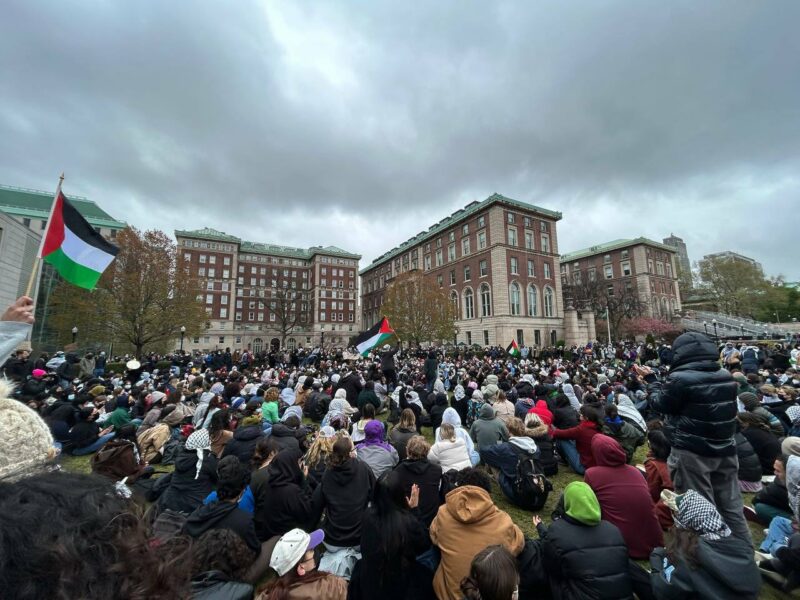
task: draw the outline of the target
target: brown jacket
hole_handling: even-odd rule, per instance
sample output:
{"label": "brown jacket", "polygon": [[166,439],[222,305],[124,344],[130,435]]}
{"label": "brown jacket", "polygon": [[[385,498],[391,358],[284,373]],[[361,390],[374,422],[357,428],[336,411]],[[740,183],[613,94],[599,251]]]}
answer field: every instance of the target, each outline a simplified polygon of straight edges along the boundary
{"label": "brown jacket", "polygon": [[[346,600],[348,588],[348,584],[346,580],[331,574],[326,574],[326,576],[309,583],[305,583],[301,582],[289,588],[289,600]],[[263,591],[257,596],[257,600],[270,600],[270,593]]]}
{"label": "brown jacket", "polygon": [[430,527],[431,540],[441,550],[441,562],[435,574],[433,584],[437,597],[441,600],[458,600],[462,597],[460,586],[462,579],[468,575],[471,562],[475,555],[488,546],[502,543],[515,557],[522,551],[524,544],[524,536],[520,528],[513,523],[509,515],[495,506],[488,492],[478,486],[460,486],[447,494],[445,504],[441,506]]}
{"label": "brown jacket", "polygon": [[169,426],[164,423],[159,423],[153,427],[142,432],[137,435],[137,439],[142,459],[146,462],[150,463],[161,454],[162,447],[169,440],[171,432]]}
{"label": "brown jacket", "polygon": [[221,430],[211,436],[211,452],[219,458],[221,458],[223,450],[227,444],[233,437],[233,431]]}

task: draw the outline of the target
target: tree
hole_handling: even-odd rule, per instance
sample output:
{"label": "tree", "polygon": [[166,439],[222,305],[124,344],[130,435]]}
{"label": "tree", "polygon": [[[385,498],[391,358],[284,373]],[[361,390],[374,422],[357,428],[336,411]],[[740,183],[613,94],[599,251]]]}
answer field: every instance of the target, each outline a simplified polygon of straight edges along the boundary
{"label": "tree", "polygon": [[389,284],[381,309],[399,338],[417,345],[423,342],[440,342],[453,339],[457,333],[455,322],[457,315],[457,310],[444,291],[433,286],[419,272],[409,272],[398,276]]}
{"label": "tree", "polygon": [[721,311],[731,315],[746,316],[753,316],[767,291],[769,284],[760,268],[745,261],[721,257],[712,257],[700,261],[698,274],[700,287],[707,291]]}
{"label": "tree", "polygon": [[563,297],[569,299],[579,308],[587,308],[594,311],[596,317],[609,321],[613,337],[618,337],[622,330],[621,325],[625,319],[633,319],[646,314],[648,308],[645,302],[640,300],[638,293],[634,287],[625,285],[619,283],[613,284],[606,281],[590,280],[575,282],[563,286]]}
{"label": "tree", "polygon": [[71,327],[78,326],[82,346],[90,342],[120,343],[130,348],[137,357],[141,357],[144,349],[159,350],[179,336],[181,326],[186,326],[186,335],[192,336],[200,333],[206,323],[207,315],[202,304],[200,281],[179,263],[177,247],[165,233],[156,230],[143,232],[129,227],[119,233],[116,240],[120,252],[101,278],[95,290],[89,291],[61,282],[54,293],[53,321],[63,340],[69,339]]}
{"label": "tree", "polygon": [[633,335],[642,335],[651,336],[654,338],[661,338],[676,331],[676,327],[668,321],[659,318],[642,316],[633,319],[625,320],[622,327],[626,333]]}
{"label": "tree", "polygon": [[298,294],[296,290],[285,287],[273,290],[271,298],[274,306],[272,310],[276,318],[276,325],[281,337],[281,348],[285,347],[285,342],[286,338],[300,323],[302,312],[298,306]]}

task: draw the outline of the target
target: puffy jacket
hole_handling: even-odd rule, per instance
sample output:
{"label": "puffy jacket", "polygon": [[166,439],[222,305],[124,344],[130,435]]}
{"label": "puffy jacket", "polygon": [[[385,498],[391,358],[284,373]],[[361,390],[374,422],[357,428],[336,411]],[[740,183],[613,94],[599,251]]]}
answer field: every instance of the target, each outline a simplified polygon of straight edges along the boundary
{"label": "puffy jacket", "polygon": [[653,410],[665,416],[664,432],[672,447],[689,451],[702,456],[719,457],[736,455],[734,436],[736,429],[735,417],[737,413],[737,385],[730,372],[719,367],[717,348],[709,338],[696,332],[688,332],[678,337],[673,346],[674,354],[670,372],[663,384],[655,380],[655,375],[647,375],[650,405]]}
{"label": "puffy jacket", "polygon": [[549,477],[558,474],[558,463],[554,451],[554,443],[552,438],[549,434],[547,425],[542,424],[536,427],[526,429],[526,435],[532,439],[536,444],[539,450],[539,462],[545,475]]}
{"label": "puffy jacket", "polygon": [[291,428],[282,423],[277,423],[272,427],[271,436],[281,450],[290,449],[295,449],[304,452],[308,449],[306,442],[306,428],[301,426],[296,429]]}
{"label": "puffy jacket", "polygon": [[563,600],[593,600],[600,598],[607,600],[628,600],[634,598],[629,575],[628,550],[619,529],[605,520],[594,526],[583,524],[567,516],[555,521],[549,528],[537,527],[543,540],[544,566],[550,578],[553,597]]}
{"label": "puffy jacket", "polygon": [[517,466],[521,459],[528,457],[536,459],[538,453],[538,449],[535,442],[530,437],[511,437],[509,441],[484,448],[481,452],[481,458],[484,463],[500,470],[498,481],[503,492],[510,501],[516,505],[520,505],[514,486],[517,474]]}
{"label": "puffy jacket", "polygon": [[785,482],[777,478],[773,482],[766,485],[753,499],[754,504],[759,503],[771,506],[790,514],[792,512],[788,502],[788,492]]}
{"label": "puffy jacket", "polygon": [[773,467],[775,459],[781,455],[781,444],[776,436],[770,432],[756,427],[748,427],[740,432],[750,443],[760,462],[762,474],[769,475],[773,473]]}
{"label": "puffy jacket", "polygon": [[435,443],[431,448],[428,454],[428,460],[435,465],[440,465],[443,472],[454,470],[460,470],[471,466],[471,462],[466,444],[464,440],[457,436],[455,442],[447,440],[442,440]]}
{"label": "puffy jacket", "polygon": [[249,468],[256,445],[261,438],[265,435],[260,425],[253,425],[237,428],[233,434],[233,438],[226,444],[222,453],[222,457],[232,455],[237,457],[241,463]]}
{"label": "puffy jacket", "polygon": [[734,437],[736,444],[736,449],[738,460],[738,478],[740,481],[753,482],[760,482],[762,475],[761,463],[758,456],[750,443],[747,439],[741,432],[737,432]]}

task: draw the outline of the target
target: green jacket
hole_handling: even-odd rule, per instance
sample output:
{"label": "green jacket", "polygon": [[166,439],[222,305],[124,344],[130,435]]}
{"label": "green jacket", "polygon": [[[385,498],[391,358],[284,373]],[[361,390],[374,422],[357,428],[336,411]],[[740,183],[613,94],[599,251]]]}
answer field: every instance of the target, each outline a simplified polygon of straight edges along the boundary
{"label": "green jacket", "polygon": [[273,424],[279,422],[278,403],[273,401],[269,402],[262,402],[262,414],[263,418]]}
{"label": "green jacket", "polygon": [[131,418],[127,409],[118,407],[111,413],[105,423],[107,425],[112,425],[117,433],[124,426],[131,423]]}

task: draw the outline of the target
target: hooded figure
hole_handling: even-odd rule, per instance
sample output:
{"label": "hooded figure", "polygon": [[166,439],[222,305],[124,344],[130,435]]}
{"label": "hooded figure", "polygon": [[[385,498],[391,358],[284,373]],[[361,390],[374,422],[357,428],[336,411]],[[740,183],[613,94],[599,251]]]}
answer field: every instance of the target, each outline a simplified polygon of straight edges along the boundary
{"label": "hooded figure", "polygon": [[541,495],[537,497],[537,506],[530,505],[530,499],[518,495],[515,484],[517,477],[518,467],[520,460],[531,459],[536,460],[539,454],[537,446],[532,438],[525,436],[511,436],[508,441],[492,445],[481,450],[481,458],[486,464],[499,470],[498,482],[505,496],[514,504],[528,510],[539,510],[538,501],[543,505],[547,498],[547,493],[544,489]]}
{"label": "hooded figure", "polygon": [[548,529],[542,522],[536,526],[542,541],[543,565],[550,578],[550,584],[554,598],[575,599],[605,598],[633,599],[633,591],[629,575],[629,564],[628,551],[621,533],[615,526],[601,518],[601,507],[592,489],[585,482],[572,482],[566,487],[563,495],[565,514],[562,518],[555,520]]}
{"label": "hooded figure", "polygon": [[581,403],[580,402],[576,395],[572,384],[566,383],[562,386],[562,390],[564,394],[569,400],[571,406],[576,412],[580,410]]}
{"label": "hooded figure", "polygon": [[365,435],[365,439],[356,446],[357,457],[364,462],[371,468],[377,480],[384,473],[393,469],[399,463],[399,457],[395,448],[390,444],[384,441],[384,428],[383,423],[377,420],[372,420],[367,423],[364,430]]}
{"label": "hooded figure", "polygon": [[490,545],[501,544],[514,556],[520,553],[524,544],[524,535],[508,514],[495,506],[488,491],[475,485],[462,485],[447,494],[445,504],[441,506],[430,527],[431,540],[441,551],[441,561],[435,573],[433,587],[439,600],[460,600],[463,596],[460,591],[460,583],[469,573],[472,560],[476,554]]}
{"label": "hooded figure", "polygon": [[698,538],[696,544],[676,544],[675,551],[668,551],[663,548],[656,549],[650,557],[651,573],[650,577],[653,593],[658,600],[675,598],[698,599],[712,598],[724,600],[747,599],[757,599],[762,583],[758,569],[753,559],[752,547],[746,541],[731,535],[731,531],[713,505],[696,491],[690,490],[676,497],[675,535],[693,535]]}
{"label": "hooded figure", "polygon": [[263,542],[274,536],[279,536],[295,528],[307,529],[311,527],[314,513],[312,506],[310,488],[303,486],[304,477],[300,467],[301,454],[299,450],[287,449],[278,453],[268,467],[268,482],[269,492],[255,505],[254,518],[257,536]]}
{"label": "hooded figure", "polygon": [[189,514],[200,506],[212,490],[217,480],[217,460],[211,451],[211,441],[207,430],[198,430],[190,435],[183,448],[178,454],[175,460],[175,470],[171,475],[170,483],[159,499],[159,505],[162,510],[168,509]]}
{"label": "hooded figure", "polygon": [[508,429],[503,421],[495,416],[494,409],[487,403],[482,406],[479,417],[472,425],[470,429],[470,435],[480,451],[495,444],[507,441],[509,437]]}
{"label": "hooded figure", "polygon": [[627,545],[630,556],[635,559],[646,559],[653,549],[663,545],[663,534],[657,518],[647,483],[638,469],[626,464],[626,453],[617,441],[605,435],[595,435],[590,442],[596,465],[586,470],[585,481],[592,489],[601,507],[603,518],[617,527],[621,533]]}
{"label": "hooded figure", "polygon": [[346,401],[346,394],[345,390],[341,389],[336,391],[335,395],[328,406],[328,410],[322,420],[321,426],[323,427],[329,425],[331,420],[337,416],[345,417],[349,420],[350,417],[358,411],[354,408]]}
{"label": "hooded figure", "polygon": [[[444,410],[442,418],[442,423],[448,423],[453,426],[457,437],[464,441],[472,466],[477,465],[480,459],[478,451],[474,448],[474,443],[468,432],[462,426],[462,421],[456,409],[451,407]],[[436,428],[434,436],[434,442],[441,441],[440,429]]]}

